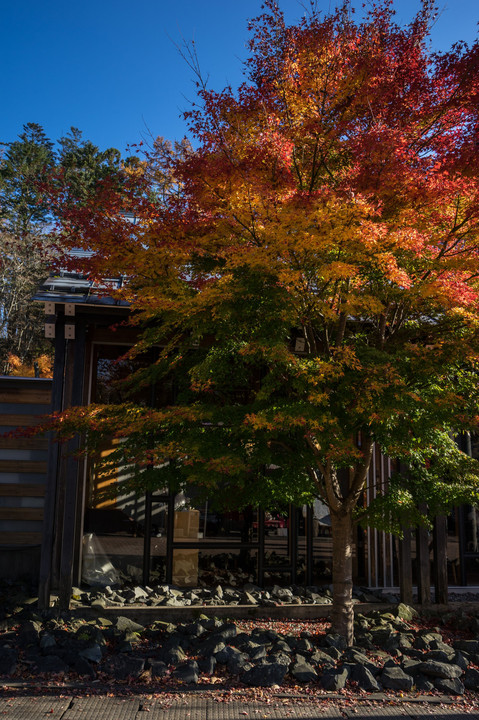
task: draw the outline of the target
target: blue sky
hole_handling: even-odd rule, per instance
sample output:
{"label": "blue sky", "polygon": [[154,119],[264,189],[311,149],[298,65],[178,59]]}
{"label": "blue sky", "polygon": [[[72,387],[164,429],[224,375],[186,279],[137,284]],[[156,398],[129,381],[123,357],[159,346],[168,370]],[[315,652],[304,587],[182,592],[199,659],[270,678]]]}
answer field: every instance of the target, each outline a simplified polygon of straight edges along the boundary
{"label": "blue sky", "polygon": [[[26,122],[39,122],[53,140],[67,132],[71,125],[79,127],[86,137],[102,148],[114,146],[123,152],[128,144],[136,143],[149,134],[162,135],[170,139],[180,138],[188,131],[181,115],[195,95],[192,72],[181,57],[176,46],[194,40],[204,75],[208,75],[210,86],[219,89],[230,83],[236,85],[242,78],[241,60],[246,58],[247,20],[260,13],[260,0],[233,2],[226,0],[87,0],[72,2],[61,0],[3,0],[0,4],[0,48],[2,109],[0,113],[0,141],[14,140]],[[438,49],[447,49],[454,42],[461,39],[471,42],[475,39],[479,17],[479,0],[439,0],[440,16],[432,32],[433,46]],[[300,18],[310,0],[282,0],[280,4],[290,24]],[[419,7],[419,0],[396,0],[397,20],[407,22]],[[334,0],[318,0],[318,7],[327,10]],[[353,0],[353,5],[360,8],[362,0]]]}

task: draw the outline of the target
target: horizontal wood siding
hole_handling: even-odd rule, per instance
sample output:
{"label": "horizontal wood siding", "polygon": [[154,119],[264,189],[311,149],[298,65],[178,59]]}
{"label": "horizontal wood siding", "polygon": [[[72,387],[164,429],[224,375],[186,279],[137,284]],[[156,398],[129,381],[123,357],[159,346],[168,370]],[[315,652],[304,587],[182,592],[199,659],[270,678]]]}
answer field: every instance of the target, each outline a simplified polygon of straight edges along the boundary
{"label": "horizontal wood siding", "polygon": [[37,417],[34,417],[29,414],[17,414],[1,413],[1,421],[3,426],[8,426],[14,428],[21,426],[35,426],[41,422],[41,418]]}
{"label": "horizontal wood siding", "polygon": [[5,438],[1,436],[13,429],[36,426],[49,407],[51,394],[51,381],[41,379],[0,377],[0,545],[15,547],[40,545],[42,534],[38,530],[43,519],[43,507],[37,507],[43,503],[47,469],[48,441],[43,437],[25,437],[19,432],[17,438],[15,432]]}
{"label": "horizontal wood siding", "polygon": [[8,532],[0,531],[0,546],[5,545],[11,546],[32,545],[41,545],[42,534],[39,532]]}
{"label": "horizontal wood siding", "polygon": [[23,483],[19,484],[15,483],[2,483],[0,486],[0,497],[44,497],[45,493],[45,484],[35,484]]}
{"label": "horizontal wood siding", "polygon": [[26,387],[23,389],[18,386],[14,388],[3,388],[2,378],[0,381],[0,403],[17,404],[22,405],[26,404],[39,405],[48,405],[50,400],[51,390],[51,386],[38,388],[34,387]]}
{"label": "horizontal wood siding", "polygon": [[17,437],[10,437],[6,438],[0,437],[0,449],[20,449],[43,450],[47,450],[48,446],[48,441],[46,438],[38,437],[27,438]]}
{"label": "horizontal wood siding", "polygon": [[28,461],[0,460],[0,484],[2,479],[2,473],[11,473],[15,472],[20,473],[35,473],[46,474],[47,468],[47,463],[40,461]]}

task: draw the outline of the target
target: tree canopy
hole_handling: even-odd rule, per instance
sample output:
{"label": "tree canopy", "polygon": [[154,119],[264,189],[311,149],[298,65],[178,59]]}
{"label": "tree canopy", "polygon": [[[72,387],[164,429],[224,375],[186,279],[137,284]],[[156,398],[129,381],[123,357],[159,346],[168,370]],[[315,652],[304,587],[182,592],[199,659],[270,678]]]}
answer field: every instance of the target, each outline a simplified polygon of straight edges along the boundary
{"label": "tree canopy", "polygon": [[3,144],[4,151],[0,158],[0,236],[1,246],[0,269],[0,372],[33,372],[32,361],[42,359],[38,366],[48,372],[46,359],[51,353],[50,343],[44,340],[44,322],[42,309],[32,305],[31,298],[46,275],[53,260],[61,252],[61,248],[53,248],[55,218],[51,200],[52,187],[58,192],[67,187],[69,202],[79,207],[95,192],[99,182],[121,173],[121,160],[119,151],[112,148],[102,152],[89,141],[83,140],[81,131],[74,128],[58,141],[58,147],[47,137],[43,128],[35,123],[27,123],[16,140]]}
{"label": "tree canopy", "polygon": [[[198,101],[186,115],[198,146],[194,151],[162,154],[162,177],[172,177],[176,191],[159,200],[150,173],[136,174],[126,200],[108,190],[81,217],[81,243],[94,251],[87,272],[128,277],[120,294],[131,302],[133,321],[144,329],[132,355],[157,347],[157,361],[130,378],[131,385],[171,382],[176,388],[176,403],[159,409],[130,405],[71,410],[61,421],[65,432],[89,429],[90,450],[95,448],[95,432],[123,438],[112,461],[135,466],[138,488],[186,480],[211,490],[222,487],[225,503],[320,497],[330,508],[333,536],[333,620],[336,630],[352,641],[351,561],[353,524],[375,445],[409,468],[391,479],[389,493],[370,509],[372,521],[397,528],[403,522],[416,522],[418,500],[436,511],[477,496],[477,465],[456,448],[453,433],[476,430],[478,417],[479,165],[479,45],[456,44],[448,53],[432,53],[428,38],[435,7],[427,0],[407,27],[397,26],[389,1],[380,2],[361,20],[353,19],[346,3],[325,17],[314,10],[296,25],[288,27],[274,1],[252,24],[245,83],[238,89],[209,90],[198,76]],[[138,219],[135,225],[124,223],[118,211],[126,203]],[[79,217],[73,212],[64,216],[65,230]]]}

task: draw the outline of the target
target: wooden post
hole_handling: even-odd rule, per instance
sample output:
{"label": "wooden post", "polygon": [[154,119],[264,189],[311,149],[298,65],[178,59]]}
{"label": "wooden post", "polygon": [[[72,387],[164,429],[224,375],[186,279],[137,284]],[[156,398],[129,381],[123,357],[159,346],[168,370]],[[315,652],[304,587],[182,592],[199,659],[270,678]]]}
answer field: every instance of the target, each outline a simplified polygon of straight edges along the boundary
{"label": "wooden post", "polygon": [[447,525],[446,516],[442,515],[436,517],[434,523],[433,541],[434,553],[434,572],[435,594],[435,602],[441,604],[448,604],[448,587],[447,564]]}
{"label": "wooden post", "polygon": [[258,507],[258,521],[257,536],[258,540],[257,561],[257,582],[260,587],[264,587],[264,564],[265,542],[264,522],[265,518],[264,510]]}
{"label": "wooden post", "polygon": [[310,504],[307,508],[306,525],[306,562],[305,585],[312,585],[313,579],[314,553],[314,517],[313,508]]}
{"label": "wooden post", "polygon": [[[59,611],[68,610],[71,596],[74,556],[76,540],[76,527],[79,467],[78,462],[74,455],[80,444],[80,439],[78,435],[67,443],[67,469],[65,487],[65,498],[63,518],[63,529],[61,549],[59,585]],[[71,406],[78,406],[82,404],[83,398],[83,389],[85,350],[85,322],[77,319],[73,375],[73,383],[71,397]]]}
{"label": "wooden post", "polygon": [[152,495],[151,491],[146,491],[145,496],[145,515],[144,536],[143,559],[143,585],[148,585],[150,578],[151,554],[151,543],[152,509]]}
{"label": "wooden post", "polygon": [[[54,536],[56,531],[55,522],[55,512],[57,492],[57,473],[59,453],[59,444],[54,442],[53,433],[49,433],[48,464],[44,504],[44,513],[39,577],[38,604],[39,610],[44,611],[50,607],[50,601]],[[55,350],[51,404],[51,412],[59,412],[62,408],[64,381],[65,357],[64,321],[63,316],[57,321],[55,332]]]}
{"label": "wooden post", "polygon": [[412,579],[412,567],[411,544],[411,528],[403,528],[403,538],[399,540],[399,574],[400,596],[401,603],[411,604],[413,600]]}
{"label": "wooden post", "polygon": [[166,581],[169,585],[172,583],[173,571],[173,554],[174,532],[175,492],[169,489],[168,495],[167,516],[167,551],[166,560]]}
{"label": "wooden post", "polygon": [[[429,537],[429,532],[425,527],[419,526],[416,530],[417,584],[418,590],[418,603],[426,605],[431,603],[431,587],[430,564]],[[426,513],[426,508],[420,507],[421,512]]]}
{"label": "wooden post", "polygon": [[298,509],[295,505],[291,504],[289,506],[289,514],[290,522],[288,536],[290,545],[289,546],[291,569],[291,584],[296,584],[297,576],[298,545]]}

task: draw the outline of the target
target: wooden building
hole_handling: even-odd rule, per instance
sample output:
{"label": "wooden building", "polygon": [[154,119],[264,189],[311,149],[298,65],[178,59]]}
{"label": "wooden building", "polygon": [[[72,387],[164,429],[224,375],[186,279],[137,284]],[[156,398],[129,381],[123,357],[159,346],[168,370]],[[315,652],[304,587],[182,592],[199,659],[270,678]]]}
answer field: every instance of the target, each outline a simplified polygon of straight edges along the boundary
{"label": "wooden building", "polygon": [[[240,513],[219,513],[206,501],[198,502],[191,490],[189,497],[162,492],[138,497],[122,488],[122,468],[108,476],[98,476],[92,463],[74,457],[81,438],[75,438],[64,444],[35,440],[42,445],[28,450],[36,454],[8,476],[10,455],[0,455],[0,472],[7,472],[6,480],[0,476],[0,538],[19,556],[28,539],[34,545],[39,567],[40,607],[49,607],[51,590],[58,593],[61,607],[68,608],[72,584],[111,584],[117,582],[172,582],[182,586],[212,582],[220,575],[227,583],[236,577],[239,582],[328,584],[331,580],[331,537],[327,508],[319,502],[309,508],[280,507],[265,513],[251,507]],[[122,400],[111,380],[131,371],[127,360],[119,360],[135,339],[135,330],[121,323],[128,318],[129,306],[114,301],[106,292],[75,273],[66,273],[48,279],[34,298],[45,307],[45,332],[55,345],[53,382],[30,380],[24,387],[39,387],[25,392],[29,412],[37,413],[29,404],[37,396],[41,413],[47,409],[46,396],[51,394],[51,410],[55,413],[70,406]],[[476,584],[479,577],[479,543],[475,509],[458,509],[450,519],[438,519],[433,539],[425,531],[406,532],[404,541],[369,528],[358,527],[354,563],[356,584],[373,588],[393,588],[401,584],[404,599],[411,600],[412,584],[418,584],[420,598],[427,600],[433,543],[437,560],[433,565],[437,600],[447,597],[447,573],[452,584]],[[367,502],[387,485],[392,463],[376,448],[363,501]],[[15,409],[22,400],[5,389],[2,396],[4,404],[3,429],[15,425],[21,412]],[[115,490],[115,495],[104,501],[100,491],[107,485]],[[5,387],[16,388],[14,379],[7,379]],[[15,539],[14,517],[21,522]],[[36,523],[28,531],[26,523]],[[2,453],[10,449],[3,444]]]}

